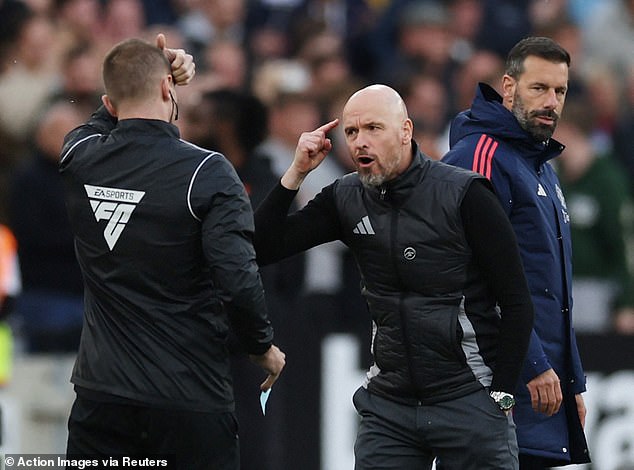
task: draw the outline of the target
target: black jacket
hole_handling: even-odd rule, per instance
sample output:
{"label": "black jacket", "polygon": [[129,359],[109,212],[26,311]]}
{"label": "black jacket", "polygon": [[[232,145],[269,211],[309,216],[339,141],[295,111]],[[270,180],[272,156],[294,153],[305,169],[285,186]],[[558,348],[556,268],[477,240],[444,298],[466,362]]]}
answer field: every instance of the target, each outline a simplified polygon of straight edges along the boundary
{"label": "black jacket", "polygon": [[[302,210],[287,217],[283,188],[279,186],[256,212],[256,247],[260,263],[271,262],[298,250],[336,239],[342,240],[354,253],[362,278],[362,290],[374,322],[373,352],[375,363],[370,369],[366,385],[370,391],[404,403],[431,403],[454,398],[491,385],[498,390],[513,391],[525,352],[532,323],[532,308],[512,230],[487,182],[476,174],[435,162],[417,153],[408,171],[380,188],[364,189],[356,173],[345,176],[326,188]],[[475,209],[468,204],[482,205],[482,220],[473,223]],[[473,231],[480,233],[471,237],[466,227],[465,213]],[[496,299],[502,308],[501,318],[496,308]],[[463,202],[473,190],[465,210]],[[494,250],[505,254],[499,257]]]}
{"label": "black jacket", "polygon": [[273,339],[252,243],[253,223],[252,211],[243,186],[229,162],[221,155],[180,140],[176,126],[158,120],[130,119],[117,122],[101,107],[87,124],[71,132],[65,141],[59,168],[65,180],[67,205],[75,237],[76,252],[84,278],[86,315],[81,343],[71,381],[84,390],[108,394],[162,407],[181,407],[194,410],[230,410],[234,404],[225,342],[230,321],[249,353],[260,354],[267,350]]}

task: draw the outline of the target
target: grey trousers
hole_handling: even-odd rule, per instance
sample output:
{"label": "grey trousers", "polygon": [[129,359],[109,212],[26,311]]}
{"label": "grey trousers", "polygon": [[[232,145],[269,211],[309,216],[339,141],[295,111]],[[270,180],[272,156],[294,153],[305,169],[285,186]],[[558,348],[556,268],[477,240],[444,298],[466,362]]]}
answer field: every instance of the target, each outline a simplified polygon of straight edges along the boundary
{"label": "grey trousers", "polygon": [[518,470],[518,448],[512,416],[506,416],[492,400],[484,389],[456,399],[431,405],[417,406],[402,405],[370,393],[363,386],[354,393],[353,402],[361,419],[355,444],[355,470],[430,470],[435,458],[439,458],[438,468],[445,470]]}

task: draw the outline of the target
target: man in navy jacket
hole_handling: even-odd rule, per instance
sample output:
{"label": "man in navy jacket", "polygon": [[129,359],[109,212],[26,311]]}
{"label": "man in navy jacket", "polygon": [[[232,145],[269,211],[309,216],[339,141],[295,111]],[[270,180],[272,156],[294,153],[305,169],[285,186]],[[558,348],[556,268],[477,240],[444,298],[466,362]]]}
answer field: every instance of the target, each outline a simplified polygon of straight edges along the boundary
{"label": "man in navy jacket", "polygon": [[583,429],[586,410],[581,393],[585,391],[585,378],[576,343],[571,316],[571,243],[569,219],[565,200],[557,176],[548,161],[562,153],[563,145],[551,138],[563,108],[568,85],[569,54],[555,42],[547,38],[531,37],[520,41],[509,53],[502,85],[503,97],[486,84],[480,84],[471,109],[460,113],[451,124],[450,150],[442,161],[479,172],[490,180],[515,230],[535,310],[535,321],[528,352],[516,393],[516,404],[514,411],[520,455],[520,469],[542,469],[550,466],[589,462],[589,455]]}

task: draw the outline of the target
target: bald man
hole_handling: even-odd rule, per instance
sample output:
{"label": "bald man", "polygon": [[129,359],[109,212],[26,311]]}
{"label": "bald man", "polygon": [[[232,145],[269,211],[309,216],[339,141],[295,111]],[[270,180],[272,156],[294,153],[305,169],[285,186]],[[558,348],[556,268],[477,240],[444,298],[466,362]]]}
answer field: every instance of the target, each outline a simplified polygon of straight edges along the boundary
{"label": "bald man", "polygon": [[362,278],[362,289],[373,323],[373,364],[353,400],[361,419],[355,446],[355,469],[429,469],[438,456],[447,469],[516,469],[518,465],[515,429],[512,418],[513,392],[527,347],[533,320],[533,310],[513,231],[487,180],[478,174],[436,162],[424,155],[412,139],[413,126],[399,93],[384,85],[372,85],[351,95],[344,108],[341,123],[349,153],[357,171],[334,181],[297,213],[287,214],[290,205],[305,177],[324,160],[333,146],[328,134],[340,125],[338,118],[300,137],[293,162],[256,212],[255,244],[259,262],[265,265],[328,241],[341,240],[353,251]]}

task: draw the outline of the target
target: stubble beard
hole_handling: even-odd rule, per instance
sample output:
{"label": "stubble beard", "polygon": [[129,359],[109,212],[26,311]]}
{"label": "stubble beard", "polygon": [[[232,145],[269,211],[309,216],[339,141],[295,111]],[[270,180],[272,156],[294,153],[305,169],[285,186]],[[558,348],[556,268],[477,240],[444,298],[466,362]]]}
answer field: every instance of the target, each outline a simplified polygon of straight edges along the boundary
{"label": "stubble beard", "polygon": [[[357,172],[361,183],[367,188],[376,188],[382,186],[387,181],[397,176],[397,169],[400,165],[401,157],[397,156],[389,167],[385,168],[381,166],[378,175],[369,171],[363,174],[358,168]],[[378,161],[374,163],[378,165]]]}
{"label": "stubble beard", "polygon": [[[511,110],[521,127],[535,140],[539,142],[544,142],[549,140],[554,133],[559,116],[554,110],[538,110],[529,112],[525,108],[524,103],[518,93],[515,93]],[[536,121],[537,116],[544,116],[553,119],[553,125],[548,125],[542,124]]]}
{"label": "stubble beard", "polygon": [[381,174],[377,174],[367,173],[366,174],[359,172],[359,178],[362,184],[367,188],[374,188],[379,187],[386,181],[385,175]]}

